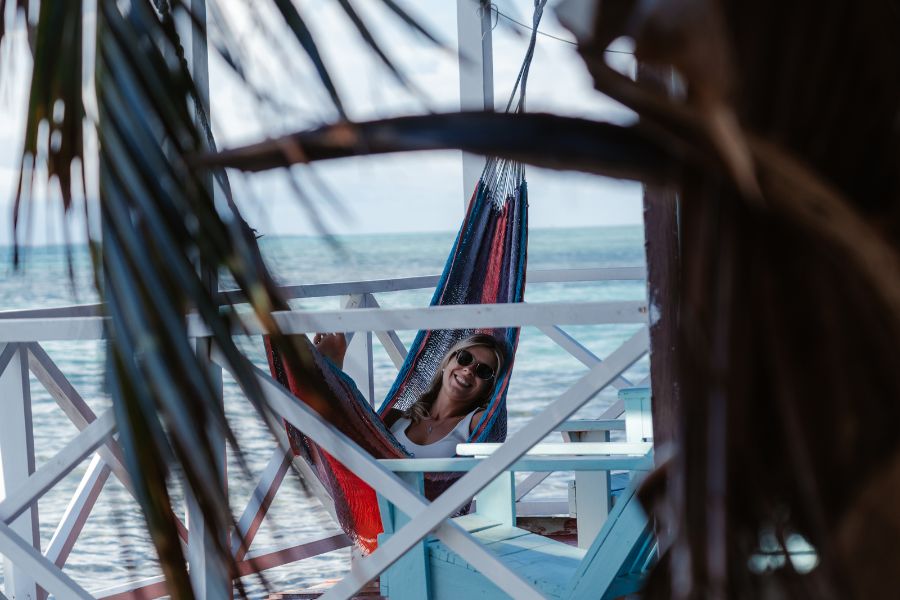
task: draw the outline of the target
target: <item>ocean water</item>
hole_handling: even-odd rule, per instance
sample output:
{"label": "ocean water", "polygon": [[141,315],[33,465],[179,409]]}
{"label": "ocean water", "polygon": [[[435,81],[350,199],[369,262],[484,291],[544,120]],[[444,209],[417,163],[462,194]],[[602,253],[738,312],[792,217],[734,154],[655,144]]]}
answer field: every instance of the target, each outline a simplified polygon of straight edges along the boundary
{"label": "ocean water", "polygon": [[[453,232],[338,237],[333,243],[307,236],[261,238],[261,249],[278,281],[285,284],[376,279],[439,273],[453,241]],[[157,576],[159,572],[138,506],[114,476],[110,477],[66,565],[66,572],[92,593],[128,581]],[[65,249],[58,247],[28,249],[23,269],[12,270],[10,248],[0,248],[0,310],[53,307],[97,301],[86,250],[76,248],[70,254],[74,277],[69,279]],[[642,228],[638,226],[530,231],[529,269],[586,268],[644,265]],[[535,328],[525,328],[522,332],[508,398],[510,436],[585,373],[586,369]],[[301,484],[287,477],[251,550],[255,554],[316,539],[337,529],[317,502],[307,497]],[[99,414],[110,406],[104,390],[104,350],[102,342],[49,342],[42,345],[87,403]],[[264,596],[266,586],[275,591],[298,589],[342,576],[348,567],[348,550],[341,550],[266,572],[266,584],[251,576],[242,580],[251,598]],[[568,284],[529,284],[525,294],[528,302],[643,300],[646,294],[644,282],[618,281]],[[225,406],[253,473],[260,473],[276,447],[233,382],[225,375]],[[38,466],[58,452],[77,432],[38,381],[31,379],[36,458]],[[61,517],[86,468],[86,461],[39,501],[42,546],[45,550]],[[638,329],[637,325],[572,326],[564,329],[600,357],[606,356]],[[243,510],[256,480],[242,472],[231,457],[229,497],[237,515]],[[385,307],[423,306],[430,300],[431,289],[378,295],[378,302]],[[375,341],[376,396],[384,397],[397,372]],[[579,412],[575,417],[597,416],[615,400],[614,390],[604,390]],[[538,497],[564,497],[567,475],[559,474],[533,493]],[[241,338],[239,344],[256,363],[265,365],[259,338]],[[338,308],[340,298],[296,301],[294,306],[311,309]],[[646,357],[624,375],[635,383],[649,374]],[[176,476],[173,485],[177,507],[182,507]],[[397,332],[407,345],[415,331]]]}

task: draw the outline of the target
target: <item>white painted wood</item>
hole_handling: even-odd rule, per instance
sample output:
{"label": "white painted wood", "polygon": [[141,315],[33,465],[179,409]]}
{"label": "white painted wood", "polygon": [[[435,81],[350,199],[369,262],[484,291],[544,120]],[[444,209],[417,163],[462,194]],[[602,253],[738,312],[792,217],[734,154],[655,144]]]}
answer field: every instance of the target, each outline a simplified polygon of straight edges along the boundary
{"label": "white painted wood", "polygon": [[625,439],[631,441],[636,441],[653,440],[653,419],[650,408],[650,397],[635,396],[629,397],[627,396],[622,399],[625,404]]}
{"label": "white painted wood", "polygon": [[562,432],[577,432],[600,431],[625,431],[625,421],[622,419],[576,419],[574,420],[569,420],[561,424],[556,430]]}
{"label": "white painted wood", "polygon": [[630,441],[653,440],[651,401],[648,388],[633,388],[620,391],[619,395],[625,405],[626,439]]}
{"label": "white painted wood", "polygon": [[[507,470],[518,472],[540,472],[598,470],[629,470],[644,471],[652,468],[652,462],[647,461],[643,456],[627,455],[575,456],[571,455],[553,456],[531,456],[525,455],[513,462]],[[385,459],[377,460],[380,464],[394,472],[463,472],[470,471],[487,459],[483,457],[477,458],[454,457],[456,458]]]}
{"label": "white painted wood", "polygon": [[606,411],[600,415],[599,419],[603,420],[606,419],[619,419],[624,413],[624,404],[621,399],[617,399]]}
{"label": "white painted wood", "polygon": [[[425,540],[420,540],[411,551],[400,557],[394,569],[382,574],[381,585],[382,590],[387,590],[390,600],[427,600],[431,598],[431,572]],[[392,533],[409,521],[409,517],[389,503],[379,500],[379,506],[384,526],[384,534],[379,537],[379,544],[384,543]],[[399,475],[411,488],[420,494],[424,494],[424,474],[408,472]],[[351,564],[351,569],[355,569],[359,563],[359,557]]]}
{"label": "white painted wood", "polygon": [[49,308],[12,310],[0,311],[0,320],[5,319],[38,318],[62,318],[86,316],[101,316],[103,313],[103,304],[96,304],[71,305],[71,306]]}
{"label": "white painted wood", "polygon": [[[538,328],[541,331],[584,365],[590,368],[603,361],[591,352],[585,347],[558,326],[552,326],[542,326]],[[619,376],[610,384],[617,389],[633,386],[624,376]]]}
{"label": "white painted wood", "polygon": [[[398,335],[393,331],[376,331],[375,333],[385,349],[395,367],[399,370],[402,366],[408,353],[407,349],[403,344]],[[374,308],[380,308],[380,305],[375,297],[371,294],[367,294],[367,306]]]}
{"label": "white painted wood", "polygon": [[[604,442],[586,442],[556,443],[551,442],[536,444],[525,452],[526,456],[537,455],[566,455],[570,456],[587,455],[635,455],[642,456],[652,447],[652,443]],[[499,443],[462,443],[457,445],[456,451],[459,456],[489,456],[502,448],[505,444]]]}
{"label": "white painted wood", "polygon": [[[535,326],[557,324],[603,324],[646,323],[647,305],[642,302],[628,301],[623,302],[545,303],[472,305],[462,305],[398,309],[361,309],[349,311],[289,311],[272,313],[284,333],[308,333],[318,331],[366,331]],[[82,340],[104,339],[104,317],[76,317],[62,320],[54,319],[10,319],[0,323],[0,343],[15,342]],[[254,316],[242,315],[243,319],[233,332],[259,336],[263,332]],[[189,335],[197,337],[209,336],[209,332],[195,314],[187,318]]]}
{"label": "white painted wood", "polygon": [[[41,587],[53,594],[57,600],[93,600],[92,596],[16,533],[12,527],[0,521],[0,553],[16,567],[12,572],[4,566],[6,593],[14,600],[23,600],[37,598],[36,586],[29,592],[18,587],[15,577],[39,583]],[[9,587],[12,582],[16,591],[11,592]]]}
{"label": "white painted wood", "polygon": [[[5,370],[0,375],[0,467],[0,499],[6,500],[12,496],[20,483],[27,480],[35,470],[35,461],[31,401],[26,352],[23,347],[16,345]],[[1,552],[4,556],[3,568],[5,592],[14,599],[37,598],[34,570],[30,570],[16,559],[13,554]],[[5,521],[0,520],[0,524],[17,538],[9,542],[15,547],[21,542],[30,546],[29,550],[40,556],[39,524],[36,501],[31,501],[24,512],[8,526]],[[4,546],[0,538],[0,549]]]}
{"label": "white painted wood", "polygon": [[[48,391],[66,415],[79,430],[83,430],[97,418],[95,414],[38,343],[29,343],[24,345],[28,351],[28,362],[30,370]],[[124,464],[123,453],[119,444],[112,439],[108,439],[105,445],[97,449],[97,452],[130,494],[136,499],[135,492]],[[187,530],[179,517],[175,516],[176,525],[183,540],[187,541]]]}
{"label": "white painted wood", "polygon": [[45,552],[45,557],[59,567],[64,565],[101,491],[111,472],[110,468],[102,459],[99,454],[95,453],[71,500],[70,500]]}
{"label": "white painted wood", "polygon": [[[581,471],[575,473],[574,492],[576,506],[575,511],[577,515],[577,542],[579,547],[588,548],[599,532],[608,515],[611,505],[611,484],[610,471]],[[578,446],[595,442],[608,443],[610,432],[602,430],[594,431],[568,432],[569,441]],[[644,453],[652,449],[652,444],[647,444]]]}
{"label": "white painted wood", "polygon": [[237,568],[240,576],[258,573],[294,562],[320,555],[338,549],[345,548],[353,544],[350,540],[342,531],[328,534],[324,537],[289,547],[275,550],[256,551],[247,555],[246,559],[238,563]]}
{"label": "white painted wood", "polygon": [[[551,303],[460,305],[394,309],[363,308],[343,311],[287,311],[272,313],[282,332],[291,334],[321,331],[351,331],[445,329],[536,326],[550,324],[646,324],[646,304],[636,301],[620,302]],[[242,315],[242,330],[251,335],[263,334],[262,329],[253,315]],[[201,322],[193,315],[189,319],[189,335],[196,336],[210,335]],[[44,332],[43,325],[37,325]]]}
{"label": "white painted wood", "polygon": [[276,448],[263,471],[237,524],[239,535],[232,536],[232,553],[236,561],[242,560],[247,553],[275,495],[279,488],[290,465],[292,452]]}
{"label": "white painted wood", "polygon": [[[390,292],[419,289],[434,288],[439,280],[440,274],[420,276],[372,280],[282,286],[278,289],[285,299],[295,299],[349,295],[354,294]],[[642,281],[646,279],[646,269],[642,267],[602,267],[602,268],[527,270],[527,280],[530,285],[538,283],[629,280]],[[234,304],[246,302],[243,292],[236,290],[229,290],[220,293],[220,301]],[[7,311],[12,315],[17,311]]]}
{"label": "white painted wood", "polygon": [[11,343],[0,344],[0,373],[5,371],[11,360],[15,356],[18,349],[18,345]]}
{"label": "white painted wood", "polygon": [[111,408],[102,416],[82,431],[36,471],[20,482],[16,488],[10,490],[7,484],[7,493],[0,504],[0,521],[9,524],[20,515],[29,510],[45,492],[62,479],[84,459],[106,440],[115,431],[115,418]]}
{"label": "white painted wood", "polygon": [[[227,563],[218,557],[216,547],[229,547],[228,531],[219,531],[211,527],[204,518],[199,505],[189,486],[185,484],[186,523],[188,530],[187,559],[190,567],[189,573],[193,590],[197,598],[230,598],[232,594],[232,585]],[[207,426],[206,434],[210,440],[217,462],[214,466],[219,472],[222,484],[221,494],[227,499],[226,444],[224,432],[211,421]],[[216,400],[223,411],[223,381],[221,368],[209,359],[211,339],[196,339],[195,349],[215,388]]]}
{"label": "white painted wood", "polygon": [[[480,11],[479,2],[472,0],[457,0],[457,27],[458,37],[460,109],[464,111],[494,110],[492,44],[490,22],[490,11]],[[463,152],[462,156],[463,172],[463,208],[467,206],[485,165],[484,157]]]}
{"label": "white painted wood", "polygon": [[52,340],[96,340],[105,339],[104,325],[105,317],[73,317],[64,319],[44,318],[22,319],[6,319],[0,323],[0,343],[9,342],[26,342]]}
{"label": "white painted wood", "polygon": [[[81,431],[96,419],[96,415],[40,345],[36,343],[26,344],[28,350],[29,366],[32,373],[55,400],[57,404],[76,427]],[[124,462],[123,453],[118,443],[109,439],[105,446],[98,449],[98,453],[130,493],[135,496]]]}
{"label": "white painted wood", "polygon": [[516,483],[515,500],[520,503],[522,499],[549,476],[549,473],[544,473],[538,472],[529,474],[526,478]]}
{"label": "white painted wood", "polygon": [[[439,280],[440,274],[422,276],[326,283],[281,286],[279,290],[285,299],[297,299],[369,293],[378,293],[433,288]],[[591,281],[642,281],[646,279],[646,269],[642,267],[605,267],[585,269],[536,269],[527,271],[527,278],[529,285],[552,282],[569,283]],[[0,320],[31,318],[41,319],[46,318],[64,319],[74,317],[100,317],[103,313],[103,304],[86,304],[52,308],[13,310],[0,311]],[[242,291],[234,289],[220,292],[219,297],[220,302],[237,304],[247,302]]]}
{"label": "white painted wood", "polygon": [[[502,471],[508,468],[531,447],[542,439],[616,377],[645,354],[648,342],[647,328],[643,327],[603,363],[593,369],[543,411],[537,415],[498,450],[482,461],[439,497],[425,510],[409,513],[411,521],[372,554],[361,561],[359,572],[372,579],[377,576],[432,530],[439,533],[447,528],[448,523],[440,524]],[[535,591],[525,582],[513,574],[513,580],[507,580],[508,569],[503,573],[492,573],[493,564],[481,572],[502,589],[510,590],[506,586],[517,586],[513,596],[534,597]],[[348,598],[358,591],[367,580],[349,576],[337,584],[323,596],[323,600],[334,598]],[[473,557],[465,553],[459,554],[473,565]]]}
{"label": "white painted wood", "polygon": [[507,471],[502,473],[479,492],[476,497],[476,512],[497,523],[510,527],[515,526],[516,508],[514,485],[514,473]]}
{"label": "white painted wood", "polygon": [[399,370],[405,361],[408,351],[396,333],[392,331],[377,331],[376,335],[391,359],[392,364]]}
{"label": "white painted wood", "polygon": [[156,598],[166,595],[167,591],[166,582],[164,576],[157,576],[97,590],[93,592],[93,597],[99,600],[128,600]]}
{"label": "white painted wood", "polygon": [[[373,356],[372,335],[371,331],[359,331],[349,341],[344,361],[343,369],[356,383],[358,388],[370,405],[375,404],[374,385]],[[366,294],[348,296],[344,301],[343,306],[344,310],[351,310],[371,308],[369,301],[371,296]]]}

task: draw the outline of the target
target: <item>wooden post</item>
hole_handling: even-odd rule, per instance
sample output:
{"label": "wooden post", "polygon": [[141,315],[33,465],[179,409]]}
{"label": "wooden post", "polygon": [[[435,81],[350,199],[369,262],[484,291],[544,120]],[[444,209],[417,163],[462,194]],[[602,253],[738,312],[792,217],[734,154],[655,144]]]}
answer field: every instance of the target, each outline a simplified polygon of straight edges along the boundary
{"label": "wooden post", "polygon": [[[492,52],[491,14],[490,5],[482,0],[457,0],[457,10],[460,105],[461,110],[477,110],[494,111]],[[477,155],[463,153],[463,207],[467,207],[472,194],[484,168],[485,159]]]}
{"label": "wooden post", "polygon": [[[0,373],[0,468],[0,500],[4,499],[9,491],[24,482],[35,470],[34,443],[27,355],[24,346],[17,344],[0,345],[0,364],[6,363],[6,367]],[[8,559],[4,557],[3,568],[5,594],[12,600],[35,600],[39,597],[36,582]],[[39,524],[37,502],[9,525],[13,531],[40,552]]]}
{"label": "wooden post", "polygon": [[[676,347],[680,291],[680,259],[678,195],[670,188],[651,185],[644,185],[644,198],[645,247],[648,276],[648,302],[650,318],[650,354],[654,439],[657,447],[670,443],[676,439],[680,406],[676,356]],[[638,81],[653,85],[667,92],[672,89],[672,70],[663,71],[640,64],[638,68]]]}
{"label": "wooden post", "polygon": [[[589,548],[607,519],[610,509],[611,478],[609,471],[576,471],[574,484],[575,488],[575,511],[577,515],[577,543],[580,548]],[[564,435],[569,442],[606,442],[610,441],[609,431],[605,430],[572,432]]]}
{"label": "wooden post", "polygon": [[[200,598],[231,598],[233,593],[231,577],[224,562],[216,559],[216,546],[229,547],[227,538],[230,532],[210,530],[193,495],[188,491],[185,496],[188,537],[187,556],[190,567],[190,577],[195,595]],[[188,15],[181,14],[180,29],[184,43],[185,56],[200,99],[200,103],[208,118],[210,114],[208,50],[206,26],[206,0],[188,0],[185,7],[193,13],[194,23]],[[206,369],[217,393],[218,405],[223,406],[223,381],[221,369],[210,360],[212,343],[210,338],[197,338],[195,342],[195,351]],[[226,446],[224,433],[211,423],[208,434],[217,453],[217,468],[225,485],[222,492],[227,499]],[[218,290],[218,278],[216,269],[208,265],[198,264],[197,268],[207,290],[214,296]],[[211,173],[206,175],[205,185],[211,197],[220,192],[214,185]],[[195,113],[194,120],[202,128],[201,115]]]}
{"label": "wooden post", "polygon": [[[349,341],[343,369],[356,383],[359,389],[370,405],[374,405],[375,400],[374,385],[373,354],[373,337],[371,331],[360,331],[355,333]],[[377,303],[371,302],[369,294],[354,294],[345,298],[344,309],[365,308],[376,307]]]}
{"label": "wooden post", "polygon": [[[380,580],[381,594],[395,600],[426,600],[432,597],[430,586],[430,570],[426,545],[427,537],[415,544],[408,552],[398,559],[391,569],[383,573]],[[379,494],[378,498],[384,531],[379,537],[379,545],[385,543],[388,538],[409,522],[410,518]],[[420,472],[403,472],[396,475],[420,494],[424,494],[424,475]]]}

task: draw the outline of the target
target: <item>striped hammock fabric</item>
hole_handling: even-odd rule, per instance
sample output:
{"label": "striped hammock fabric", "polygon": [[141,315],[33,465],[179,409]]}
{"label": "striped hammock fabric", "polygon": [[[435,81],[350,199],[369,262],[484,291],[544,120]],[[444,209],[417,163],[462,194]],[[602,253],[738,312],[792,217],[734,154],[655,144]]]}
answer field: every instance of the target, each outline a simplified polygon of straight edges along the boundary
{"label": "striped hammock fabric", "polygon": [[[453,344],[475,333],[489,333],[505,343],[510,358],[497,375],[497,385],[487,407],[468,441],[497,442],[506,438],[506,395],[519,333],[518,328],[419,331],[394,384],[377,413],[372,409],[349,377],[318,352],[311,352],[313,365],[307,365],[302,373],[290,372],[267,337],[265,343],[272,376],[303,402],[306,379],[315,376],[318,390],[326,390],[328,405],[334,409],[329,418],[332,424],[377,458],[404,458],[410,456],[390,432],[386,423],[392,423],[397,414],[414,403],[427,388],[444,355]],[[521,302],[524,294],[527,253],[527,189],[521,165],[493,158],[488,164],[478,184],[432,299],[432,305]],[[375,491],[290,424],[286,424],[293,451],[306,459],[332,497],[340,525],[364,553],[375,550],[382,527]],[[432,499],[452,484],[455,478],[426,475],[426,496]]]}

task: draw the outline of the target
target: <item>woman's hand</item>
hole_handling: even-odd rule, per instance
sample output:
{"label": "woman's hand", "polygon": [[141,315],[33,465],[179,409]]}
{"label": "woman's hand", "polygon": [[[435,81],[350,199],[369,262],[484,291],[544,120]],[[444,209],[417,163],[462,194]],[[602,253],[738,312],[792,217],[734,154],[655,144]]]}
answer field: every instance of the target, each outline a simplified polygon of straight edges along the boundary
{"label": "woman's hand", "polygon": [[343,368],[344,359],[347,349],[347,342],[344,333],[316,333],[313,338],[313,342],[318,351],[331,360],[338,368]]}

